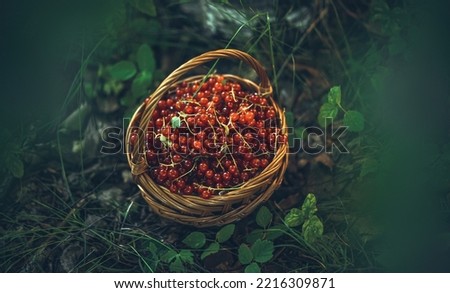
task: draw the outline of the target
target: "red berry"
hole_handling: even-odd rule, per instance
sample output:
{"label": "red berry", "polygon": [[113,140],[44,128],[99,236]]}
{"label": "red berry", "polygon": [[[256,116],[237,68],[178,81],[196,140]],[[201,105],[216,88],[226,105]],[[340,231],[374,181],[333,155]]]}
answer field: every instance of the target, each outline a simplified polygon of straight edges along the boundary
{"label": "red berry", "polygon": [[228,172],[233,175],[236,174],[238,169],[237,168],[235,165],[231,165],[230,167],[229,165]]}
{"label": "red berry", "polygon": [[271,119],[275,118],[276,113],[274,109],[267,109],[266,113],[266,117],[267,119]]}
{"label": "red berry", "polygon": [[164,169],[160,169],[158,173],[160,173],[157,175],[163,179],[166,179],[168,174],[166,170]]}
{"label": "red berry", "polygon": [[172,179],[176,179],[179,175],[179,171],[176,169],[170,169],[168,173],[168,178],[174,180]]}
{"label": "red berry", "polygon": [[164,100],[159,100],[157,104],[157,108],[161,110],[165,110],[167,106],[166,103],[166,101]]}
{"label": "red berry", "polygon": [[164,122],[165,121],[161,118],[158,118],[157,120],[156,118],[155,125],[157,128],[161,128],[163,126]]}
{"label": "red berry", "polygon": [[219,183],[222,181],[222,177],[220,173],[215,173],[213,177],[214,182]]}
{"label": "red berry", "polygon": [[174,183],[172,183],[169,188],[169,189],[172,193],[176,193],[178,192],[178,188],[176,184]]}
{"label": "red berry", "polygon": [[177,101],[175,104],[175,109],[178,111],[183,111],[185,108],[185,103],[181,101]]}
{"label": "red berry", "polygon": [[212,194],[211,195],[211,191],[206,189],[207,190],[203,190],[201,193],[201,197],[204,199],[208,199],[210,198]]}
{"label": "red berry", "polygon": [[269,163],[268,159],[264,158],[262,158],[260,162],[260,166],[263,168],[267,167],[267,166]]}
{"label": "red berry", "polygon": [[228,172],[223,172],[222,175],[222,177],[224,181],[228,181],[231,180],[231,174]]}
{"label": "red berry", "polygon": [[130,143],[133,147],[135,145],[138,139],[138,137],[137,133],[132,133],[130,137]]}
{"label": "red berry", "polygon": [[250,123],[253,119],[254,121],[255,115],[253,112],[249,111],[245,113],[245,121],[248,123]]}
{"label": "red berry", "polygon": [[254,168],[259,168],[261,166],[261,162],[259,158],[255,158],[251,160],[251,166]]}
{"label": "red berry", "polygon": [[173,162],[176,163],[180,163],[182,161],[182,157],[178,154],[176,154],[172,156]]}
{"label": "red berry", "polygon": [[205,173],[205,177],[209,179],[213,178],[214,174],[214,173],[213,171],[209,169],[209,171],[208,169]]}
{"label": "red berry", "polygon": [[187,195],[191,195],[193,193],[194,189],[192,186],[193,185],[186,185],[183,190],[183,193]]}
{"label": "red berry", "polygon": [[187,105],[185,108],[184,112],[187,114],[193,114],[194,112],[194,107],[190,105]]}
{"label": "red berry", "polygon": [[180,178],[180,179],[176,181],[176,184],[179,189],[183,189],[186,185],[186,181],[182,178]]}
{"label": "red berry", "polygon": [[200,162],[198,166],[198,169],[203,173],[205,173],[208,169],[209,168],[207,163],[205,162]]}
{"label": "red berry", "polygon": [[202,144],[201,141],[197,140],[196,139],[193,143],[193,145],[194,149],[199,150],[202,148]]}

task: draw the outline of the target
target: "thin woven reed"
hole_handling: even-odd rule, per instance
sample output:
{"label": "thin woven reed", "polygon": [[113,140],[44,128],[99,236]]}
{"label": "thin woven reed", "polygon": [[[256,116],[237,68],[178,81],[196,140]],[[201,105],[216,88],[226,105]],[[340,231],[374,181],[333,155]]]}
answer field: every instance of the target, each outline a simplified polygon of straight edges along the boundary
{"label": "thin woven reed", "polygon": [[177,84],[183,81],[191,82],[196,80],[201,81],[202,77],[197,76],[186,78],[180,81],[180,78],[194,68],[204,63],[221,58],[231,58],[243,61],[252,67],[257,73],[261,82],[259,86],[252,81],[233,75],[224,75],[226,79],[238,82],[247,90],[256,92],[267,97],[271,105],[273,105],[281,124],[282,133],[287,135],[286,119],[284,113],[274,101],[272,97],[272,87],[265,71],[258,61],[246,53],[235,49],[222,49],[205,53],[188,61],[172,72],[149,97],[148,101],[138,108],[131,119],[126,135],[126,152],[132,175],[140,190],[143,197],[150,206],[152,210],[161,216],[182,223],[202,227],[224,225],[244,218],[262,203],[268,200],[281,183],[287,166],[288,157],[286,144],[282,144],[278,149],[272,161],[259,175],[251,179],[237,189],[228,191],[221,195],[216,195],[209,199],[205,199],[195,195],[181,195],[172,193],[166,188],[155,183],[149,175],[144,149],[145,131],[138,131],[138,141],[131,150],[129,143],[132,130],[136,128],[146,130],[152,114],[158,102],[166,93],[175,89]]}

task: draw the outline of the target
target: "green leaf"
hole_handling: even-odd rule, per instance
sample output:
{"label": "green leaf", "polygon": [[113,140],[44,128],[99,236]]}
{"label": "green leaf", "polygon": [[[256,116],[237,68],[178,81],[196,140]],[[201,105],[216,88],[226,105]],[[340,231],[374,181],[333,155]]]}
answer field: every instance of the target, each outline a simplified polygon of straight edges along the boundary
{"label": "green leaf", "polygon": [[231,238],[235,230],[235,224],[230,224],[225,226],[218,231],[216,235],[216,239],[218,243],[223,243]]}
{"label": "green leaf", "polygon": [[356,111],[347,111],[344,116],[344,125],[348,126],[348,130],[354,132],[359,132],[363,130],[364,128],[364,117],[360,112]]}
{"label": "green leaf", "polygon": [[95,89],[93,83],[89,82],[85,82],[83,83],[84,89],[84,91],[87,97],[91,98],[95,97],[96,91],[95,93]]}
{"label": "green leaf", "polygon": [[266,235],[265,239],[268,240],[274,240],[282,236],[286,230],[286,226],[282,224],[277,225],[273,226],[266,230]]}
{"label": "green leaf", "polygon": [[169,270],[172,272],[178,272],[176,273],[185,272],[185,266],[183,264],[181,259],[180,258],[176,258],[173,262],[171,262],[169,266]]}
{"label": "green leaf", "polygon": [[337,115],[339,110],[336,104],[326,103],[321,106],[318,117],[318,121],[320,126],[325,127],[330,123],[331,123],[331,119],[327,119],[325,118],[330,118],[334,119]]}
{"label": "green leaf", "polygon": [[287,226],[293,228],[291,227],[296,227],[301,225],[302,224],[304,220],[304,216],[303,211],[297,208],[292,208],[286,216],[285,216],[284,220]]}
{"label": "green leaf", "polygon": [[161,260],[164,262],[168,263],[175,259],[177,256],[178,255],[177,252],[171,249],[169,250],[161,256]]}
{"label": "green leaf", "polygon": [[273,257],[273,253],[274,249],[273,242],[268,240],[263,240],[259,239],[252,245],[251,250],[255,261],[260,263],[264,263],[268,261]]}
{"label": "green leaf", "polygon": [[157,13],[156,12],[156,7],[153,0],[129,0],[130,4],[141,12],[150,16],[155,17]]}
{"label": "green leaf", "polygon": [[305,127],[298,127],[296,128],[295,129],[295,133],[294,131],[295,137],[295,138],[304,139],[305,137]]}
{"label": "green leaf", "polygon": [[119,61],[119,62],[113,65],[109,68],[109,72],[112,78],[123,81],[130,79],[135,75],[137,71],[135,66],[132,62],[128,61]]}
{"label": "green leaf", "polygon": [[214,254],[218,252],[220,248],[220,244],[217,242],[213,242],[207,247],[201,255],[201,259],[203,260],[204,259],[208,256]]}
{"label": "green leaf", "polygon": [[262,229],[255,229],[253,230],[247,234],[246,238],[246,242],[250,244],[252,244],[255,242],[259,239],[263,239],[264,234],[264,230]]}
{"label": "green leaf", "polygon": [[5,162],[6,166],[6,168],[11,172],[14,177],[19,178],[23,177],[24,173],[24,165],[22,160],[19,156],[15,155],[8,155]]}
{"label": "green leaf", "polygon": [[288,111],[289,112],[285,112],[286,122],[288,127],[294,127],[294,116],[292,112]]}
{"label": "green leaf", "polygon": [[314,195],[315,194],[309,193],[306,197],[304,201],[301,209],[305,219],[309,219],[311,217],[317,212],[316,199]]}
{"label": "green leaf", "polygon": [[244,265],[249,264],[253,259],[253,254],[250,248],[246,244],[242,244],[239,246],[238,253],[238,258],[240,263]]}
{"label": "green leaf", "polygon": [[262,206],[259,210],[256,216],[256,221],[259,226],[263,228],[267,228],[270,224],[272,220],[273,216],[272,214],[266,206]]}
{"label": "green leaf", "polygon": [[193,264],[194,263],[193,254],[190,250],[187,250],[183,249],[185,250],[181,250],[178,255],[181,260],[185,263]]}
{"label": "green leaf", "polygon": [[328,103],[338,105],[342,104],[341,103],[341,87],[339,86],[335,86],[331,88],[328,93]]}
{"label": "green leaf", "polygon": [[253,262],[254,263],[252,263],[247,266],[246,267],[244,271],[246,273],[259,273],[261,272],[260,268],[258,264]]}
{"label": "green leaf", "polygon": [[195,231],[195,232],[190,233],[182,242],[191,248],[196,249],[200,248],[204,246],[206,241],[206,238],[204,233]]}
{"label": "green leaf", "polygon": [[323,234],[323,224],[319,218],[315,215],[310,218],[306,220],[302,227],[302,234],[304,238],[307,243],[311,244],[321,237]]}
{"label": "green leaf", "polygon": [[139,47],[137,54],[137,63],[139,68],[142,72],[153,73],[156,67],[155,64],[155,60],[154,56],[153,51],[147,44],[144,44]]}
{"label": "green leaf", "polygon": [[181,121],[180,117],[176,116],[174,116],[173,118],[172,116],[171,123],[172,128],[179,128],[181,125]]}
{"label": "green leaf", "polygon": [[161,139],[159,140],[163,143],[166,143],[168,140],[168,138],[162,134],[161,134],[159,138]]}
{"label": "green leaf", "polygon": [[153,78],[153,74],[145,71],[146,72],[141,72],[134,78],[131,86],[132,94],[135,99],[137,99],[148,94],[148,90],[152,83]]}

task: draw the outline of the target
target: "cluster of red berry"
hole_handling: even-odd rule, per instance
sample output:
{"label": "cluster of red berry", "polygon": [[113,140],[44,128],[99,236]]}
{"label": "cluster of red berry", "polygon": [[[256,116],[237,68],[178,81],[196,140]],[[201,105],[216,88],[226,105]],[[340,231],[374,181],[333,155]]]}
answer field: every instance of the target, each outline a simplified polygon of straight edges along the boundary
{"label": "cluster of red berry", "polygon": [[[247,91],[237,82],[225,79],[222,75],[215,75],[203,82],[180,83],[174,91],[168,93],[158,101],[145,134],[146,156],[151,178],[174,193],[189,195],[196,194],[205,199],[238,187],[257,175],[269,165],[280,145],[286,143],[286,136],[281,133],[275,109],[265,96]],[[137,130],[133,130],[130,139],[131,146],[136,144],[138,137]]]}

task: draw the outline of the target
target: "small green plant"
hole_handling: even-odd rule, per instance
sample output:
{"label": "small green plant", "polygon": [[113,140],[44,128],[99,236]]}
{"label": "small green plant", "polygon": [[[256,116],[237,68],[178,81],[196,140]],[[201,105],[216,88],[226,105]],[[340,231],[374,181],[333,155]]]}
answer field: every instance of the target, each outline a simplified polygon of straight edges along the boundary
{"label": "small green plant", "polygon": [[323,224],[319,218],[316,214],[317,210],[316,201],[314,194],[310,193],[306,197],[302,206],[300,209],[296,208],[291,209],[289,213],[285,217],[284,221],[288,227],[293,228],[302,225],[302,236],[307,243],[312,244],[323,235]]}
{"label": "small green plant", "polygon": [[344,113],[343,121],[344,125],[348,126],[348,130],[354,132],[361,132],[364,128],[364,118],[363,114],[355,110],[348,110],[344,109],[341,103],[342,102],[341,93],[341,86],[334,86],[328,91],[327,101],[321,106],[318,117],[318,121],[320,126],[324,127],[328,126],[331,122],[331,120],[328,118],[335,119],[341,109]]}
{"label": "small green plant", "polygon": [[241,264],[246,266],[243,272],[250,273],[260,272],[261,270],[260,266],[273,258],[274,246],[273,240],[283,235],[284,227],[281,225],[277,225],[271,226],[273,219],[273,215],[266,206],[262,206],[258,211],[256,215],[256,222],[260,229],[255,229],[246,236],[247,243],[242,243],[238,250],[238,259]]}
{"label": "small green plant", "polygon": [[273,242],[270,240],[264,240],[258,239],[250,246],[246,244],[241,244],[238,250],[238,258],[241,264],[246,265],[244,272],[249,273],[256,273],[261,272],[260,265],[267,262],[271,260],[273,256],[274,246]]}
{"label": "small green plant", "polygon": [[[194,256],[193,252],[189,249],[184,249],[178,250],[172,247],[166,245],[160,242],[152,240],[148,245],[147,249],[151,256],[145,258],[140,260],[144,262],[144,271],[155,272],[159,268],[166,266],[168,266],[170,272],[185,272],[187,271],[186,267],[194,264]],[[198,240],[193,239],[198,235],[192,233],[182,242],[186,242],[193,241],[193,245],[198,247],[200,244],[203,245],[205,241],[205,237]],[[204,236],[204,234],[199,232],[193,232],[195,233],[199,233]]]}
{"label": "small green plant", "polygon": [[[173,272],[186,272],[186,265],[190,265],[194,264],[194,255],[193,250],[198,250],[204,248],[204,249],[199,258],[203,260],[207,257],[218,252],[221,248],[221,244],[229,240],[232,236],[235,230],[235,224],[230,224],[223,227],[216,233],[214,242],[211,242],[205,249],[204,247],[207,241],[206,236],[203,232],[195,231],[188,234],[182,241],[188,248],[177,251],[171,248],[163,248],[161,251],[157,246],[152,243],[149,249],[153,257],[153,259],[169,265],[169,270]],[[162,254],[160,258],[158,256]]]}
{"label": "small green plant", "polygon": [[154,74],[156,68],[153,50],[146,44],[142,44],[138,49],[136,53],[131,55],[128,60],[122,60],[111,65],[100,65],[97,74],[98,79],[96,82],[88,81],[84,83],[85,94],[89,97],[94,98],[100,95],[107,95],[122,96],[120,101],[123,106],[130,107],[134,106],[138,100],[147,94],[147,91],[153,80]]}
{"label": "small green plant", "polygon": [[[267,207],[263,206],[258,211],[256,215],[256,223],[262,229],[255,229],[246,237],[246,243],[241,243],[237,251],[238,261],[245,267],[244,272],[261,272],[261,264],[267,263],[273,258],[274,246],[273,240],[283,234],[283,225],[278,225],[271,227],[273,216]],[[218,252],[222,249],[221,245],[230,239],[233,235],[235,231],[235,224],[228,224],[220,229],[215,235],[215,239],[205,247],[207,243],[206,235],[202,232],[196,231],[192,232],[185,237],[181,242],[189,248],[178,252],[171,250],[167,251],[161,259],[164,262],[169,264],[169,269],[176,272],[183,271],[186,264],[192,264],[192,250],[204,249],[199,258],[203,260],[207,257]]]}
{"label": "small green plant", "polygon": [[166,253],[161,256],[161,261],[165,262],[165,263],[169,264],[169,270],[172,272],[185,272],[186,270],[186,265],[193,265],[194,263],[194,256],[192,252],[190,250],[184,249],[177,251],[173,249],[169,249]]}
{"label": "small green plant", "polygon": [[231,238],[235,230],[235,224],[229,224],[220,229],[216,234],[215,241],[210,244],[201,255],[201,259],[203,260],[204,259],[208,256],[213,254],[219,251],[220,249],[220,244],[225,242]]}

